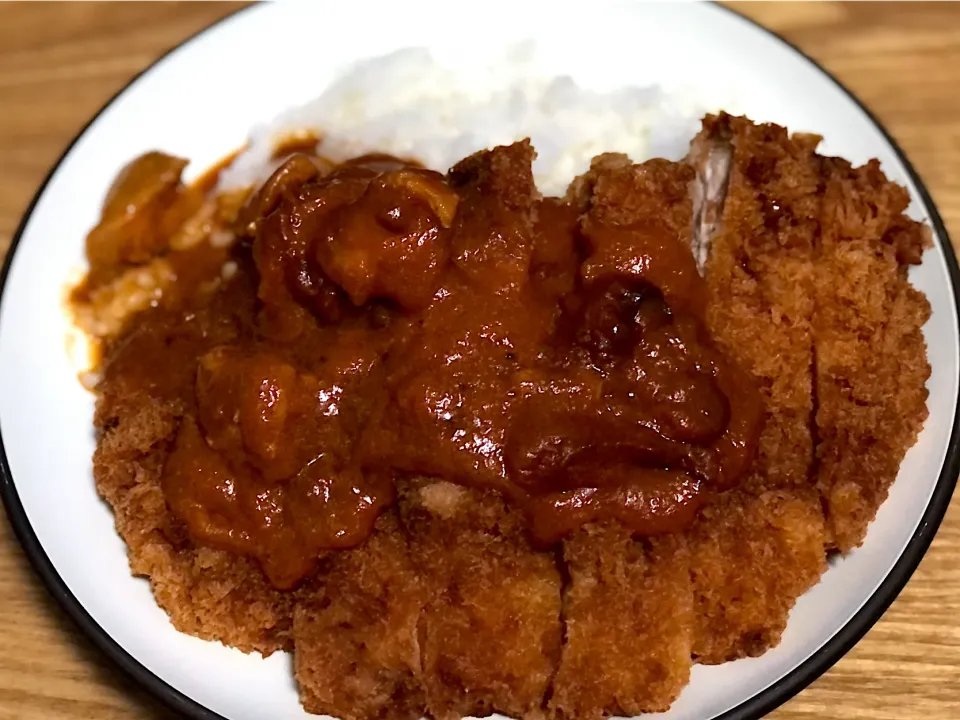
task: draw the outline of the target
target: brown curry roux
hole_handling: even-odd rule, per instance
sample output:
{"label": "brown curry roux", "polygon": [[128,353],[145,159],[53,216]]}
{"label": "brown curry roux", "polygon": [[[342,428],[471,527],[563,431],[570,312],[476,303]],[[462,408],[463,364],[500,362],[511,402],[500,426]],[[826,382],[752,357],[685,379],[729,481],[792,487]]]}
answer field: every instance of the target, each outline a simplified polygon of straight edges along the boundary
{"label": "brown curry roux", "polygon": [[[123,373],[134,391],[182,401],[183,417],[162,474],[166,501],[193,541],[256,557],[275,586],[289,589],[305,576],[324,552],[358,545],[370,534],[377,516],[394,501],[394,478],[402,474],[440,477],[458,484],[497,490],[526,511],[534,540],[549,546],[586,522],[615,518],[639,534],[674,532],[690,524],[709,493],[733,486],[752,460],[762,412],[752,380],[714,347],[702,323],[707,291],[685,240],[655,222],[615,228],[556,198],[534,198],[490,175],[475,155],[456,166],[446,177],[387,156],[366,156],[337,166],[297,152],[247,201],[237,218],[234,248],[214,251],[206,244],[174,254],[181,274],[231,258],[238,269],[214,289],[199,281],[184,285],[175,300],[141,314],[109,350],[104,373]],[[181,187],[158,195],[156,229],[188,192]],[[122,253],[91,254],[94,278],[98,256],[116,264]],[[141,252],[164,243],[155,238]]]}

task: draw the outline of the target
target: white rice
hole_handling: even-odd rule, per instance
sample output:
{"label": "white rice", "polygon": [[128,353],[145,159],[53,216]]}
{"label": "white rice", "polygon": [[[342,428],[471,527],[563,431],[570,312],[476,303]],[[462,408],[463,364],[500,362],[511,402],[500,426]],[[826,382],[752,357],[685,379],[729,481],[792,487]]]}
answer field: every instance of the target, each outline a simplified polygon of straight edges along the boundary
{"label": "white rice", "polygon": [[335,161],[370,152],[382,152],[416,160],[433,169],[445,172],[452,164],[478,150],[530,137],[538,154],[533,168],[539,189],[546,194],[563,194],[570,180],[587,168],[592,157],[603,152],[623,152],[638,162],[654,156],[677,160],[685,155],[703,114],[720,108],[699,106],[695,93],[668,93],[656,86],[629,87],[598,93],[578,86],[570,77],[547,77],[538,69],[532,45],[519,45],[498,61],[481,68],[455,70],[436,61],[425,48],[413,48],[358,63],[343,70],[318,98],[302,106],[286,110],[271,121],[252,129],[247,148],[221,176],[221,189],[251,186],[265,179],[272,170],[271,155],[276,144],[297,131],[308,131],[323,138],[321,153]]}

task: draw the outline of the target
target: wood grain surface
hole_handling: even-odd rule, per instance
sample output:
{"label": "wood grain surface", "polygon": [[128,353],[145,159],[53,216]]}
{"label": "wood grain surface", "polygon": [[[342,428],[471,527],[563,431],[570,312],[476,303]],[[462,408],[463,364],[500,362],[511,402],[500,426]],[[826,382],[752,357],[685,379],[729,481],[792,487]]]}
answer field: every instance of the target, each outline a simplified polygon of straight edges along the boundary
{"label": "wood grain surface", "polygon": [[[113,94],[163,52],[237,7],[230,3],[30,3],[0,3],[0,253],[4,251],[39,183],[78,130]],[[903,147],[928,186],[953,236],[960,239],[960,5],[949,3],[812,3],[738,4],[736,8],[785,36],[839,77],[875,112]],[[955,501],[931,549],[904,592],[861,643],[824,676],[770,716],[780,720],[819,718],[886,720],[956,720],[960,713],[960,509]],[[34,576],[7,523],[0,520],[0,720],[168,719],[173,716],[141,691],[90,646],[48,596]]]}

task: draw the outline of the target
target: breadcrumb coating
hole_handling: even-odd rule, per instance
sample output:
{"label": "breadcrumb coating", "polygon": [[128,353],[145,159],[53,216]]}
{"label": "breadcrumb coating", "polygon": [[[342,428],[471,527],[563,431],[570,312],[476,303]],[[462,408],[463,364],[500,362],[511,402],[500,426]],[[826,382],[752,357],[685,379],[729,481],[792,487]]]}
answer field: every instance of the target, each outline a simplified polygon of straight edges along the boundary
{"label": "breadcrumb coating", "polygon": [[565,637],[559,670],[553,684],[550,706],[560,717],[585,720],[612,715],[628,716],[666,710],[689,680],[694,620],[690,575],[690,556],[685,537],[677,534],[637,541],[618,525],[590,526],[564,543],[563,558],[569,578],[564,594]]}
{"label": "breadcrumb coating", "polygon": [[816,583],[826,568],[823,521],[817,496],[813,491],[782,489],[755,495],[745,491],[734,491],[726,494],[715,504],[704,510],[688,537],[695,617],[692,652],[699,663],[715,664],[746,656],[757,656],[777,644],[786,625],[789,612],[797,598]]}
{"label": "breadcrumb coating", "polygon": [[859,169],[840,159],[824,158],[821,164],[824,189],[820,243],[816,267],[816,308],[814,328],[816,356],[817,444],[816,484],[823,498],[830,544],[843,552],[859,545],[899,470],[904,454],[914,443],[928,413],[926,382],[931,372],[921,328],[931,315],[927,298],[908,283],[907,263],[917,263],[924,249],[931,245],[929,229],[903,215],[910,200],[906,190],[888,181],[874,160]]}
{"label": "breadcrumb coating", "polygon": [[[562,559],[569,579],[564,594],[565,638],[558,672],[554,681],[550,708],[565,718],[597,718],[607,715],[629,715],[666,710],[689,679],[693,620],[688,551],[683,536],[635,540],[622,527],[610,525],[586,528],[564,543]],[[692,204],[689,188],[695,172],[687,165],[659,160],[633,165],[624,156],[609,154],[596,157],[589,171],[572,183],[568,196],[584,212],[585,222],[611,227],[664,229],[689,246],[692,224]],[[604,254],[603,265],[630,267],[639,251],[629,245],[634,233],[619,234],[620,242],[597,249]],[[589,261],[583,272],[590,273]]]}
{"label": "breadcrumb coating", "polygon": [[[217,640],[245,651],[267,654],[292,648],[292,613],[296,595],[275,590],[254,561],[219,550],[194,546],[167,506],[159,478],[181,418],[191,404],[194,368],[164,362],[164,349],[173,346],[181,351],[201,353],[204,348],[239,333],[238,320],[251,300],[243,301],[250,289],[239,283],[202,314],[186,325],[157,311],[149,320],[165,330],[161,333],[138,333],[135,328],[113,349],[104,365],[94,420],[99,439],[92,464],[98,492],[113,508],[117,530],[127,545],[132,573],[149,579],[155,598],[178,630],[208,640]],[[152,377],[149,393],[142,392],[142,383],[130,383],[130,377],[145,366]]]}
{"label": "breadcrumb coating", "polygon": [[552,552],[536,552],[527,540],[525,519],[519,511],[509,507],[498,493],[473,490],[442,481],[419,480],[401,484],[399,506],[410,544],[410,549],[431,599],[421,618],[421,658],[428,711],[433,717],[445,719],[501,713],[514,717],[540,717],[543,700],[557,663],[561,638],[561,577]]}
{"label": "breadcrumb coating", "polygon": [[423,584],[415,569],[395,513],[389,512],[379,518],[375,532],[363,547],[333,554],[319,580],[304,590],[295,610],[293,629],[295,673],[302,701],[307,712],[337,716],[345,720],[364,720],[368,718],[420,718],[425,708],[421,677],[418,624],[426,599]]}
{"label": "breadcrumb coating", "polygon": [[706,118],[703,131],[694,143],[727,143],[733,148],[719,232],[711,239],[705,275],[710,291],[706,322],[717,344],[757,379],[767,413],[754,466],[742,484],[757,490],[808,485],[813,456],[812,413],[813,342],[810,328],[814,311],[813,258],[819,211],[818,177],[814,154],[817,138],[810,136],[789,136],[785,129],[774,125],[756,125],[746,119],[724,115]]}

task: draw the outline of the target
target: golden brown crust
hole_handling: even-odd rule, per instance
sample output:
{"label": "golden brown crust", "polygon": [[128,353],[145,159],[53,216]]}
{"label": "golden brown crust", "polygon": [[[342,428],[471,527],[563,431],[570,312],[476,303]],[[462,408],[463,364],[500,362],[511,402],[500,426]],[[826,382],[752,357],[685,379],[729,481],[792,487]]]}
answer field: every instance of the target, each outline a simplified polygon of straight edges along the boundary
{"label": "golden brown crust", "polygon": [[[719,344],[759,379],[767,412],[758,457],[744,487],[721,496],[686,534],[635,541],[619,526],[589,526],[564,544],[562,554],[535,551],[528,543],[525,518],[497,494],[426,479],[401,481],[399,508],[381,517],[374,537],[358,549],[331,554],[308,585],[293,593],[274,590],[253,560],[193,545],[166,506],[159,478],[181,415],[191,412],[192,394],[169,390],[192,385],[192,369],[160,368],[166,377],[149,397],[125,384],[125,364],[162,353],[129,335],[110,352],[97,403],[98,448],[93,462],[97,488],[112,507],[135,574],[149,577],[154,594],[178,630],[254,652],[295,648],[295,674],[306,709],[352,720],[411,720],[425,712],[442,720],[499,711],[515,717],[584,719],[665,710],[689,679],[691,658],[707,664],[760,653],[778,643],[792,605],[825,571],[824,546],[847,550],[860,542],[926,415],[928,363],[921,331],[930,305],[907,281],[905,262],[917,262],[929,240],[922,227],[904,217],[906,192],[887,182],[874,163],[858,169],[814,154],[817,137],[789,135],[780,127],[724,116],[707,119],[699,142],[731,142],[731,173],[720,225],[708,258],[708,323]],[[659,160],[633,166],[624,156],[607,155],[571,185],[569,197],[592,221],[617,226],[654,218],[678,237],[689,238],[692,224],[691,167]],[[525,144],[467,159],[451,172],[451,179],[509,198],[529,231],[535,194],[528,172],[533,149]],[[223,309],[255,293],[241,288],[195,330],[170,328],[173,342],[218,343],[246,331]]]}
{"label": "golden brown crust", "polygon": [[[189,410],[195,369],[186,364],[164,362],[164,349],[169,345],[200,349],[206,343],[224,342],[238,332],[237,313],[252,302],[251,287],[238,282],[216,299],[208,315],[199,314],[192,323],[184,323],[179,316],[156,311],[141,316],[141,322],[153,323],[158,332],[138,333],[135,326],[108,350],[99,386],[94,422],[99,437],[93,467],[97,490],[113,509],[117,530],[127,545],[132,573],[149,578],[155,597],[178,630],[209,640],[217,640],[247,652],[269,653],[290,647],[294,595],[274,590],[254,561],[218,550],[194,546],[168,508],[161,487],[161,472],[182,415]],[[136,374],[147,371],[152,382],[145,386]]]}
{"label": "golden brown crust", "polygon": [[589,208],[593,220],[603,225],[626,226],[655,219],[667,226],[679,237],[690,241],[692,205],[689,189],[694,176],[694,170],[686,164],[657,159],[638,164],[624,164],[624,156],[609,154],[596,158],[588,172],[574,180],[568,193],[584,209]]}
{"label": "golden brown crust", "polygon": [[564,543],[563,558],[570,578],[564,594],[565,637],[560,664],[553,686],[550,708],[563,718],[586,720],[612,715],[626,716],[666,710],[689,680],[693,615],[688,549],[683,536],[667,536],[641,541],[631,539],[628,532],[614,526],[589,526]]}
{"label": "golden brown crust", "polygon": [[[565,640],[550,700],[550,711],[567,718],[598,718],[609,714],[628,715],[666,710],[688,680],[690,671],[692,611],[688,556],[683,536],[636,541],[620,526],[609,525],[585,529],[564,543],[562,560],[569,575],[564,593]],[[665,233],[685,253],[691,239],[692,205],[689,189],[695,173],[688,165],[657,160],[632,165],[625,156],[610,154],[596,157],[589,171],[572,183],[567,195],[583,213],[587,227],[628,227],[652,233]],[[608,242],[591,250],[603,257],[602,267],[634,268],[639,251],[628,234],[622,244]],[[581,268],[586,281],[591,278],[591,260]]]}
{"label": "golden brown crust", "polygon": [[757,378],[767,412],[757,458],[745,484],[758,490],[807,485],[813,457],[813,440],[811,431],[813,346],[810,327],[813,310],[813,255],[819,211],[818,176],[813,154],[816,138],[791,138],[785,129],[774,125],[755,125],[745,118],[707,116],[700,141],[732,143],[733,153],[720,231],[712,240],[705,274],[711,293],[707,316],[709,329],[720,346]]}
{"label": "golden brown crust", "polygon": [[718,231],[710,243],[705,272],[711,295],[707,313],[708,324],[716,342],[758,380],[763,397],[765,414],[756,460],[740,490],[729,493],[705,511],[690,535],[696,619],[693,653],[701,663],[713,663],[761,653],[778,643],[789,612],[797,597],[816,582],[825,566],[822,516],[817,495],[810,489],[815,437],[812,429],[814,353],[812,334],[814,265],[821,202],[815,136],[791,136],[779,125],[756,125],[746,119],[722,115],[704,120],[704,130],[695,142],[701,162],[710,144],[729,145],[729,175]]}
{"label": "golden brown crust", "polygon": [[906,450],[913,445],[927,415],[925,383],[931,373],[921,328],[931,314],[928,300],[908,283],[906,261],[916,262],[930,241],[926,228],[902,215],[910,199],[904,189],[887,181],[875,160],[855,170],[843,160],[824,158],[822,165],[824,192],[820,253],[816,265],[816,314],[815,321],[817,388],[817,485],[824,498],[830,544],[843,551],[858,546],[897,474]]}
{"label": "golden brown crust", "polygon": [[374,534],[361,548],[332,554],[321,581],[304,590],[295,610],[293,628],[295,672],[301,699],[307,712],[336,716],[346,720],[412,720],[423,715],[425,704],[420,681],[420,661],[418,623],[426,598],[410,557],[395,512],[380,517]]}
{"label": "golden brown crust", "polygon": [[699,663],[714,664],[746,656],[756,656],[778,644],[790,610],[799,596],[815,584],[826,569],[822,515],[816,493],[810,490],[772,490],[758,496],[742,491],[732,491],[703,512],[700,520],[689,534],[694,603],[695,627],[692,651]]}
{"label": "golden brown crust", "polygon": [[532,174],[532,163],[537,154],[528,138],[519,142],[475,153],[456,164],[448,173],[449,183],[456,188],[470,188],[490,197],[495,197],[511,210],[528,213],[532,204],[539,196]]}
{"label": "golden brown crust", "polygon": [[113,508],[117,530],[126,543],[132,574],[148,578],[158,604],[167,612],[177,630],[208,640],[216,640],[248,652],[270,653],[291,647],[292,595],[273,590],[255,562],[213,549],[199,548],[178,540],[183,533],[168,509],[160,485],[160,476],[168,445],[176,428],[179,402],[147,398],[136,399],[125,394],[114,395],[120,385],[108,375],[102,384],[97,419],[110,425],[103,429],[94,458],[94,475],[99,492]]}
{"label": "golden brown crust", "polygon": [[421,619],[421,658],[428,710],[432,717],[443,719],[500,712],[516,718],[538,716],[557,661],[561,636],[561,579],[552,553],[535,552],[527,542],[524,517],[494,492],[481,493],[440,481],[421,480],[401,485],[399,508],[410,542],[411,553],[419,569],[431,600]]}

